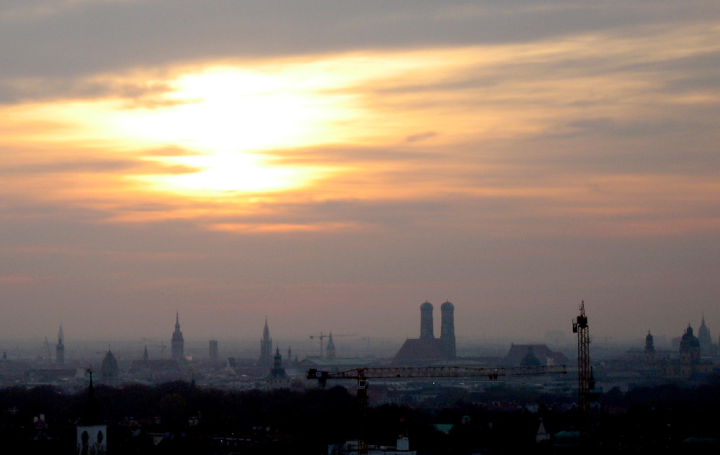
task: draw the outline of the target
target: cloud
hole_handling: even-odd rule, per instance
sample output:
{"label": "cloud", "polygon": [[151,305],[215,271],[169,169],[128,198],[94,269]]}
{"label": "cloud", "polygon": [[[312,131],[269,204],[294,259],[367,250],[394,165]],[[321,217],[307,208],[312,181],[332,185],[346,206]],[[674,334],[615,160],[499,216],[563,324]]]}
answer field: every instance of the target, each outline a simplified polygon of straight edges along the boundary
{"label": "cloud", "polygon": [[411,135],[406,137],[406,142],[411,143],[422,141],[437,136],[438,133],[434,132],[430,132],[420,133]]}

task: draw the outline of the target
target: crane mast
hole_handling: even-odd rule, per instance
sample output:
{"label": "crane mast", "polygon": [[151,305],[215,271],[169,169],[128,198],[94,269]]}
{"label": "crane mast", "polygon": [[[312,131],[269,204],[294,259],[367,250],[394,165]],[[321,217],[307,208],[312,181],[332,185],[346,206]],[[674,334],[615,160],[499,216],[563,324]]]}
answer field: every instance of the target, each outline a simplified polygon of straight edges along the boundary
{"label": "crane mast", "polygon": [[578,372],[579,404],[581,415],[581,435],[589,433],[590,419],[590,385],[592,372],[590,366],[590,357],[589,350],[590,340],[588,323],[588,319],[585,313],[584,301],[582,301],[580,307],[580,314],[573,322],[573,332],[578,334]]}

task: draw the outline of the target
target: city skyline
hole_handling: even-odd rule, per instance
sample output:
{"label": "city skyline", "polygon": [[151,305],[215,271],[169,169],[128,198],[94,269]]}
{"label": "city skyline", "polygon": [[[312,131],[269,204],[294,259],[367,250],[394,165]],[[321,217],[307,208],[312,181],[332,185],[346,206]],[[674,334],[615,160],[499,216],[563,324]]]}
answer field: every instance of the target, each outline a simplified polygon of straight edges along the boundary
{"label": "city skyline", "polygon": [[711,329],[720,327],[720,152],[720,5],[697,0],[590,4],[569,0],[529,1],[371,2],[233,2],[46,0],[0,3],[0,52],[0,301],[0,338],[55,337],[60,323],[70,339],[169,337],[168,315],[180,311],[186,340],[257,338],[266,315],[276,336],[300,338],[322,332],[417,338],[416,307],[427,300],[437,306],[448,300],[463,310],[455,325],[459,348],[463,337],[540,339],[549,330],[568,331],[580,300],[586,301],[594,335],[619,340],[642,338],[647,330],[673,338],[689,321],[697,328],[702,313]]}

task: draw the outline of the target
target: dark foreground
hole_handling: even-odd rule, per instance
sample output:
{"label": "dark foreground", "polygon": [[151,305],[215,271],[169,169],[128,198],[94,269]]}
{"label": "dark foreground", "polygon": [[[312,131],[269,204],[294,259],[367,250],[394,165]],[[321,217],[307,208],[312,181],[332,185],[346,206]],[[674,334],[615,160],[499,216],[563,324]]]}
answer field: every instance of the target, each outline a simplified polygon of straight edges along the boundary
{"label": "dark foreground", "polygon": [[[398,435],[408,435],[412,449],[421,454],[600,453],[717,453],[720,436],[720,380],[710,384],[688,387],[673,385],[634,389],[624,394],[614,389],[601,397],[600,429],[596,449],[581,449],[552,436],[551,441],[535,442],[540,420],[551,435],[576,428],[578,416],[571,397],[535,393],[502,385],[477,393],[448,388],[432,400],[413,405],[385,405],[368,409],[363,427],[369,444],[394,445]],[[345,389],[338,387],[322,390],[285,389],[274,391],[227,392],[196,388],[187,383],[173,382],[154,387],[131,385],[120,388],[97,387],[95,394],[107,427],[108,452],[117,454],[328,454],[328,445],[356,438],[361,427],[355,397]],[[65,396],[52,387],[0,389],[0,437],[8,453],[39,453],[76,454],[76,423],[82,415],[88,392]],[[45,418],[34,422],[42,414]]]}

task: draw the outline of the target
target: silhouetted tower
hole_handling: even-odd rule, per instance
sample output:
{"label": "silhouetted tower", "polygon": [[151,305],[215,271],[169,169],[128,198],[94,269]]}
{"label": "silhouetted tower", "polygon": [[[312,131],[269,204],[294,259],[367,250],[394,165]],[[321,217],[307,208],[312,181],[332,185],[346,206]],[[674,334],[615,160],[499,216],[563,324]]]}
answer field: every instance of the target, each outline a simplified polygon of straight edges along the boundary
{"label": "silhouetted tower", "polygon": [[421,312],[421,318],[420,339],[435,339],[434,335],[433,320],[433,305],[426,301],[420,306]]}
{"label": "silhouetted tower", "polygon": [[694,336],[692,327],[688,323],[688,327],[683,335],[681,339],[679,352],[680,362],[683,364],[692,364],[699,363],[701,355],[701,351],[700,342],[698,338]]}
{"label": "silhouetted tower", "polygon": [[654,339],[649,330],[646,337],[644,354],[645,360],[647,364],[654,364],[656,361],[656,355],[654,347]]}
{"label": "silhouetted tower", "polygon": [[85,372],[89,377],[88,397],[83,410],[83,413],[76,427],[76,445],[78,454],[87,454],[92,453],[99,454],[103,454],[107,453],[107,427],[103,421],[100,414],[100,410],[94,394],[93,375],[92,369]]}
{"label": "silhouetted tower", "polygon": [[288,366],[291,365],[292,359],[292,353],[291,348],[289,345],[287,351],[287,356],[286,363]]}
{"label": "silhouetted tower", "polygon": [[64,365],[65,352],[64,339],[64,335],[63,330],[61,325],[59,329],[58,338],[58,343],[56,347],[56,363],[60,365]]}
{"label": "silhouetted tower", "polygon": [[146,364],[150,363],[149,362],[149,353],[148,355],[147,345],[145,345],[143,355],[143,362]]}
{"label": "silhouetted tower", "polygon": [[336,357],[336,350],[331,332],[330,332],[328,341],[326,349],[326,357],[329,359],[335,359]]}
{"label": "silhouetted tower", "polygon": [[259,361],[260,365],[268,367],[272,365],[272,340],[270,336],[267,320],[267,316],[265,319],[265,324],[262,338],[260,342],[261,351]]}
{"label": "silhouetted tower", "polygon": [[273,358],[273,367],[271,371],[270,377],[278,379],[286,377],[286,372],[282,364],[282,357],[279,350],[279,345],[276,349],[275,354]]}
{"label": "silhouetted tower", "polygon": [[216,340],[210,340],[209,343],[209,354],[210,362],[215,363],[219,362],[218,361],[218,341]]}
{"label": "silhouetted tower", "polygon": [[454,306],[451,302],[447,301],[441,305],[441,332],[440,339],[442,347],[447,357],[447,360],[456,360],[456,341],[454,327]]}
{"label": "silhouetted tower", "polygon": [[590,404],[589,397],[591,376],[589,346],[590,342],[588,322],[588,319],[585,313],[584,301],[582,301],[580,307],[580,314],[573,323],[573,332],[578,334],[578,374],[579,396],[579,402],[581,414],[581,438],[585,437],[589,434],[590,428]]}
{"label": "silhouetted tower", "polygon": [[712,354],[713,349],[713,345],[711,336],[709,328],[705,324],[704,314],[703,313],[701,325],[698,330],[698,337],[700,344],[701,350],[701,354],[708,356]]}
{"label": "silhouetted tower", "polygon": [[172,335],[171,346],[171,351],[172,359],[176,360],[180,362],[185,360],[184,353],[184,340],[182,332],[180,331],[179,316],[179,311],[176,314],[176,321],[175,330]]}

